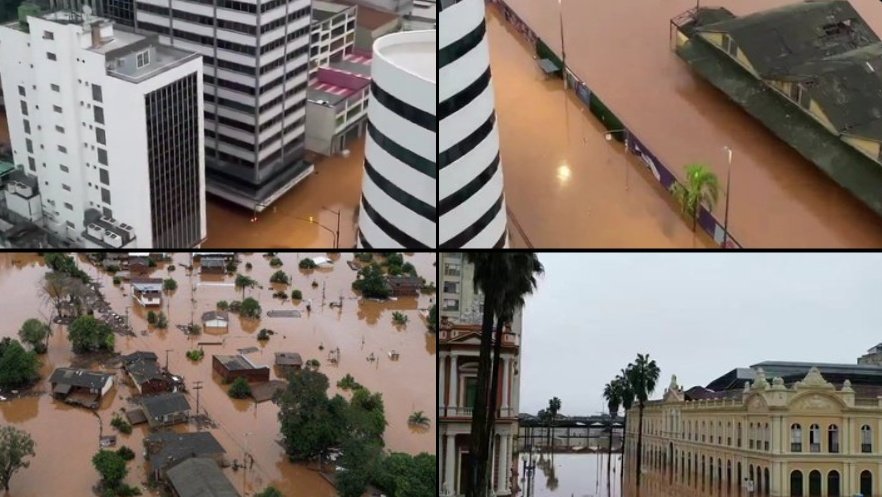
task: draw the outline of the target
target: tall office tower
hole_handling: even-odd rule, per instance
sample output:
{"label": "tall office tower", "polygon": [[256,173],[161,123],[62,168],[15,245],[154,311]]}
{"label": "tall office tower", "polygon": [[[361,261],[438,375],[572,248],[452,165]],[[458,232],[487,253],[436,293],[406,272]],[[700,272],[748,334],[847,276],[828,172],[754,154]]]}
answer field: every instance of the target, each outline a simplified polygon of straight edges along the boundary
{"label": "tall office tower", "polygon": [[501,247],[507,245],[506,216],[499,148],[499,141],[490,71],[488,46],[486,41],[483,0],[440,0],[439,40],[441,47],[439,52],[440,84],[438,100],[439,127],[440,211],[440,246],[444,248],[478,248]]}
{"label": "tall office tower", "polygon": [[305,114],[310,34],[310,0],[96,0],[54,0],[59,1],[91,1],[99,11],[123,23],[131,23],[137,33],[159,33],[161,42],[204,55],[205,147],[208,192],[255,211],[261,211],[314,171],[314,166],[305,161]]}
{"label": "tall office tower", "polygon": [[365,155],[363,186],[359,223],[358,245],[363,248],[435,248],[437,243],[436,224],[436,89],[436,31],[411,31],[386,35],[375,42],[372,69],[371,98],[368,107],[368,132]]}
{"label": "tall office tower", "polygon": [[41,226],[70,244],[90,248],[173,248],[197,246],[205,237],[204,162],[202,135],[202,62],[199,54],[161,45],[155,36],[142,36],[117,28],[108,20],[92,16],[87,6],[82,13],[64,10],[42,13],[36,8],[24,22],[0,26],[0,64],[15,163],[20,169],[6,187],[3,199],[11,216]]}

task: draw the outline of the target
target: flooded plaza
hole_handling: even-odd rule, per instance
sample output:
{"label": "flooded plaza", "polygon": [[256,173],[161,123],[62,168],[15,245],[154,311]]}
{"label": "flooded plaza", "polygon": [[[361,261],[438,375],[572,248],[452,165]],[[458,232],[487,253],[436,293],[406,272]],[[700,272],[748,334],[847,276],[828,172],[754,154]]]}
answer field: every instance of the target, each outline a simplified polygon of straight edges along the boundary
{"label": "flooded plaza", "polygon": [[[704,162],[717,174],[724,192],[728,165],[723,146],[734,149],[728,227],[743,247],[877,247],[882,245],[882,220],[712,86],[697,76],[670,50],[670,19],[696,6],[695,0],[643,0],[599,3],[574,0],[552,0],[504,0],[554,52],[561,54],[562,24],[567,65],[667,167],[681,178],[685,164]],[[621,144],[604,140],[605,129],[560,79],[544,78],[534,59],[535,52],[493,7],[488,7],[488,32],[506,184],[513,244],[552,247],[569,246],[694,247],[713,246],[712,241],[694,238],[668,195],[639,161],[625,152]],[[796,0],[718,0],[701,6],[722,6],[740,15],[787,4]],[[882,33],[882,11],[877,0],[850,0],[858,12],[877,33]],[[725,203],[722,193],[713,215],[722,222]]]}
{"label": "flooded plaza", "polygon": [[[254,458],[254,466],[247,472],[224,468],[224,473],[245,497],[273,484],[286,497],[335,497],[337,491],[315,470],[289,462],[280,443],[278,408],[274,403],[231,399],[220,377],[212,371],[212,354],[237,354],[239,349],[258,348],[247,357],[257,364],[270,365],[270,379],[281,379],[273,365],[275,352],[298,352],[304,360],[317,359],[330,384],[329,395],[337,394],[336,382],[348,373],[371,391],[382,393],[386,414],[385,447],[390,451],[435,454],[435,411],[431,392],[435,382],[435,337],[427,333],[422,314],[431,304],[434,295],[403,297],[384,302],[362,300],[350,287],[357,273],[347,265],[353,254],[277,253],[285,265],[274,269],[263,253],[239,253],[239,272],[256,280],[259,286],[244,292],[259,301],[263,310],[260,320],[249,320],[230,313],[229,332],[188,336],[176,326],[198,321],[204,312],[215,310],[218,300],[240,300],[243,292],[233,286],[233,275],[199,275],[198,267],[189,275],[185,267],[191,263],[189,254],[176,253],[171,264],[160,262],[147,276],[154,278],[175,278],[179,287],[169,296],[163,294],[162,310],[170,319],[166,331],[148,328],[146,310],[133,300],[128,282],[115,286],[110,275],[89,263],[84,253],[75,255],[78,266],[97,282],[114,312],[128,316],[135,336],[115,335],[117,354],[152,350],[172,374],[183,376],[189,403],[196,409],[196,382],[203,382],[199,395],[199,413],[206,413],[218,426],[209,430],[226,450],[226,459],[242,461],[246,449]],[[142,488],[146,495],[160,495],[146,488],[147,470],[142,441],[150,432],[146,425],[136,425],[131,435],[122,435],[109,426],[113,413],[127,406],[134,391],[120,371],[101,364],[85,364],[73,355],[65,327],[54,323],[47,354],[42,355],[41,379],[30,396],[0,402],[0,419],[30,433],[37,443],[30,467],[21,470],[13,477],[9,494],[18,497],[91,496],[99,477],[90,460],[98,449],[99,427],[103,425],[103,433],[118,435],[117,447],[125,445],[136,451],[125,482]],[[16,338],[21,323],[30,318],[48,319],[52,306],[38,295],[41,281],[48,270],[40,256],[30,254],[0,253],[0,295],[4,295],[2,336]],[[72,364],[115,373],[115,384],[96,412],[52,399],[47,379],[55,368]],[[279,268],[294,280],[285,288],[302,290],[303,301],[280,300],[271,296],[278,287],[268,279]],[[404,256],[427,281],[435,282],[434,254],[408,254]],[[312,270],[297,269],[300,258],[329,256],[334,264]],[[429,428],[410,428],[407,417],[416,410],[431,418]],[[196,363],[184,356],[186,351],[198,348],[201,341],[206,356]],[[300,317],[267,317],[272,310],[300,310]],[[409,317],[406,326],[394,326],[391,316],[397,310]],[[262,327],[276,331],[268,341],[258,341],[255,336]],[[189,432],[198,430],[193,424],[177,424],[174,431]],[[329,352],[340,348],[338,364],[329,362]],[[399,354],[398,361],[388,359],[392,350]],[[311,313],[304,308],[311,299]]]}

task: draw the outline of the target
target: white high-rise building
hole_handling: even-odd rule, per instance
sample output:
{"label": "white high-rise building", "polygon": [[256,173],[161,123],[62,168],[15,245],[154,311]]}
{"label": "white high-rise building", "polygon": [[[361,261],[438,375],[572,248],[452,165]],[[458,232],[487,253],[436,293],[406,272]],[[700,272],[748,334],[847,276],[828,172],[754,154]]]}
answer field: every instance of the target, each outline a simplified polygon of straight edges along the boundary
{"label": "white high-rise building", "polygon": [[199,54],[161,45],[155,36],[147,37],[116,28],[111,21],[92,16],[87,6],[82,13],[60,10],[26,17],[26,22],[0,26],[0,64],[15,163],[20,169],[3,194],[7,210],[19,221],[29,221],[52,232],[69,244],[89,248],[168,248],[191,247],[201,243],[206,234],[203,139],[202,62]]}
{"label": "white high-rise building", "polygon": [[159,33],[162,43],[202,54],[204,63],[205,139],[208,192],[249,209],[260,212],[314,171],[314,165],[305,161],[305,130],[311,14],[311,0],[129,0],[54,0],[56,1],[91,1],[98,11],[130,25],[139,33]]}
{"label": "white high-rise building", "polygon": [[437,48],[435,31],[412,31],[389,34],[375,41],[372,69],[371,95],[368,110],[368,129],[365,155],[363,189],[359,218],[358,245],[363,248],[435,248],[437,244],[436,223],[436,125],[436,64]]}
{"label": "white high-rise building", "polygon": [[439,67],[440,83],[438,101],[439,126],[440,212],[440,246],[444,248],[479,248],[502,247],[507,245],[506,216],[499,142],[484,16],[484,0],[440,0]]}

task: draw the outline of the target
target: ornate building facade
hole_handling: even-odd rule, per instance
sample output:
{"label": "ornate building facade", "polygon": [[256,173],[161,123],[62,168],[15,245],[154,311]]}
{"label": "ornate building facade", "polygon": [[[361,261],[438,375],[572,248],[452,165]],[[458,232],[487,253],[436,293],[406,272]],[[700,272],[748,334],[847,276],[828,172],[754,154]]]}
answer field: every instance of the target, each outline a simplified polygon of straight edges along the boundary
{"label": "ornate building facade", "polygon": [[[742,387],[719,391],[701,388],[684,391],[673,377],[661,400],[648,402],[643,413],[643,470],[686,494],[733,496],[877,496],[882,495],[882,456],[882,368],[862,365],[822,365],[818,367],[797,363],[769,363],[772,367],[789,374],[768,379],[763,368],[739,369],[715,381],[750,373],[754,380],[744,382]],[[636,457],[637,422],[627,425],[626,475],[632,475]],[[802,369],[802,380],[792,381],[794,372]],[[628,419],[639,419],[636,406]],[[828,381],[821,371],[837,383]]]}

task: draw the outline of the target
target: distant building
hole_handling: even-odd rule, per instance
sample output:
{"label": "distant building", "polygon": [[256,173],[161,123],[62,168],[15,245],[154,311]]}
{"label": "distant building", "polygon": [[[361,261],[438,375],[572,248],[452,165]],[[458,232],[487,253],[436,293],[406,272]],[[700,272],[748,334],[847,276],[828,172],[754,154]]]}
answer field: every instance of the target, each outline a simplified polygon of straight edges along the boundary
{"label": "distant building", "polygon": [[329,156],[339,153],[348,148],[350,143],[363,135],[367,125],[367,110],[370,93],[371,75],[371,54],[355,50],[338,60],[316,70],[315,77],[311,80],[308,92],[307,113],[307,148],[314,152]]}
{"label": "distant building", "polygon": [[162,290],[163,280],[156,278],[134,278],[131,280],[132,292],[132,298],[142,306],[147,307],[161,306],[162,300]]}
{"label": "distant building", "polygon": [[175,389],[175,385],[170,376],[161,369],[158,363],[156,354],[149,352],[136,352],[123,357],[123,369],[125,370],[139,394],[144,395],[151,395],[166,392],[170,392]]}
{"label": "distant building", "polygon": [[402,29],[407,31],[414,30],[430,30],[437,29],[437,4],[436,0],[413,0],[413,11],[408,15],[404,15]]}
{"label": "distant building", "polygon": [[212,459],[198,457],[188,459],[171,468],[167,472],[168,483],[174,497],[241,497],[241,496]]}
{"label": "distant building", "polygon": [[63,400],[68,403],[82,405],[94,409],[98,407],[102,399],[113,386],[113,375],[105,373],[73,368],[57,368],[49,379],[52,389],[52,394],[56,399]]}
{"label": "distant building", "polygon": [[357,243],[360,248],[432,248],[437,247],[437,141],[436,33],[432,31],[413,31],[387,35],[374,44],[371,95],[368,111],[368,123]]}
{"label": "distant building", "polygon": [[355,48],[365,52],[371,52],[375,41],[385,35],[399,31],[401,27],[401,19],[399,14],[386,10],[378,8],[370,3],[362,0],[327,0],[335,3],[347,6],[358,6],[357,12],[355,36]]}
{"label": "distant building", "polygon": [[226,273],[226,266],[227,264],[225,260],[221,258],[207,257],[202,257],[200,263],[200,274],[220,274],[222,275]]}
{"label": "distant building", "polygon": [[311,28],[309,78],[314,78],[318,68],[326,66],[333,62],[341,61],[345,55],[352,53],[355,43],[356,21],[358,7],[354,5],[348,5],[319,0],[313,0],[312,5],[312,21]]}
{"label": "distant building", "polygon": [[475,290],[473,282],[474,272],[474,266],[467,261],[466,254],[459,252],[441,252],[439,263],[440,285],[439,294],[439,303],[440,317],[449,319],[454,322],[465,323],[480,323],[483,312],[483,297]]}
{"label": "distant building", "polygon": [[196,457],[213,459],[217,465],[225,464],[225,450],[211,433],[206,431],[189,433],[180,433],[168,431],[159,431],[145,436],[144,443],[147,454],[146,458],[149,463],[151,472],[156,480],[164,479],[166,470],[187,459]]}
{"label": "distant building", "polygon": [[200,54],[161,44],[156,37],[138,35],[117,27],[108,19],[62,9],[43,13],[35,6],[25,21],[0,26],[0,68],[15,162],[33,181],[23,181],[4,193],[10,212],[51,232],[75,247],[108,249],[156,247],[193,247],[202,241],[206,231],[204,189],[202,62]]}
{"label": "distant building", "polygon": [[240,377],[243,377],[250,382],[264,382],[269,381],[269,367],[256,365],[243,355],[214,355],[212,360],[213,370],[220,375],[225,383],[229,383]]}
{"label": "distant building", "polygon": [[184,394],[180,393],[166,393],[164,394],[141,398],[142,408],[147,421],[151,428],[154,428],[187,422],[191,408]]}
{"label": "distant building", "polygon": [[303,365],[303,361],[299,353],[293,352],[275,352],[275,366],[279,368],[286,377],[290,372],[301,370]]}
{"label": "distant building", "polygon": [[344,0],[348,3],[359,5],[359,8],[369,8],[399,16],[409,15],[413,9],[414,4],[416,0]]}
{"label": "distant building", "polygon": [[422,280],[418,277],[412,276],[401,275],[397,276],[387,276],[386,280],[393,296],[413,296],[418,295],[422,285]]}

